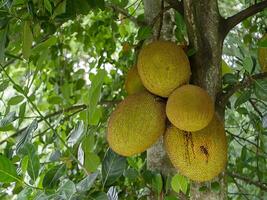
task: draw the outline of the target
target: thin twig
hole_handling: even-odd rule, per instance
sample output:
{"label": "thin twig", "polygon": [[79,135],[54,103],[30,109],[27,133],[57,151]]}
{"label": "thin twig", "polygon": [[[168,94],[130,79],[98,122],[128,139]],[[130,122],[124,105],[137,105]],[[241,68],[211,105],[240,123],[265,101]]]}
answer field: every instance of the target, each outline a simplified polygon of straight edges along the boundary
{"label": "thin twig", "polygon": [[232,172],[227,171],[226,173],[227,175],[232,177],[235,178],[236,178],[245,182],[249,184],[254,185],[261,189],[265,191],[267,191],[267,184],[259,181],[255,181],[250,177],[245,177],[239,174]]}
{"label": "thin twig", "polygon": [[161,32],[163,24],[164,10],[164,0],[161,0],[161,5],[160,18],[158,30],[157,35],[157,40],[159,40],[161,35]]}
{"label": "thin twig", "polygon": [[128,13],[125,9],[121,8],[118,6],[114,4],[108,3],[108,2],[105,4],[107,8],[109,8],[118,13],[121,13],[122,14],[132,21],[137,25],[142,26],[146,25],[147,24],[143,21],[141,21],[136,18]]}
{"label": "thin twig", "polygon": [[[76,162],[84,171],[88,176],[89,173],[85,167],[83,165],[76,157],[72,152],[71,148],[66,144],[64,140],[54,128],[45,117],[39,110],[38,108],[32,101],[28,96],[22,89],[21,92],[23,95],[28,101],[31,105],[32,107],[39,115],[48,126],[53,132],[64,146],[70,154],[71,156]],[[3,71],[6,75],[10,81],[14,86],[18,86],[15,82],[9,75],[3,67],[4,66],[0,65]]]}
{"label": "thin twig", "polygon": [[249,17],[254,15],[263,10],[267,7],[267,0],[264,0],[264,1],[257,3],[256,3],[253,5],[234,15],[224,20],[222,24],[223,28],[222,30],[224,30],[223,35],[223,39],[231,29],[244,20]]}
{"label": "thin twig", "polygon": [[236,92],[242,89],[249,87],[253,84],[254,84],[254,80],[259,80],[267,78],[267,72],[263,72],[265,73],[259,73],[248,77],[244,79],[240,82],[239,82],[233,86],[225,93],[220,92],[217,96],[217,104],[221,106],[225,106],[230,97]]}
{"label": "thin twig", "polygon": [[133,17],[137,10],[140,6],[142,2],[143,1],[140,1],[132,13],[128,14],[130,15],[129,16],[128,16],[125,16],[121,19],[119,20],[123,20],[129,18],[129,17],[130,16],[132,16]]}
{"label": "thin twig", "polygon": [[166,0],[164,1],[168,3],[168,4],[182,15],[184,14],[184,11],[183,0],[179,2],[178,0]]}
{"label": "thin twig", "polygon": [[249,200],[247,196],[243,194],[242,188],[240,186],[237,182],[234,176],[233,179],[233,180],[238,189],[242,195],[242,197],[243,195],[245,199]]}
{"label": "thin twig", "polygon": [[[87,105],[83,104],[79,104],[81,105],[75,105],[68,107],[69,108],[59,110],[53,113],[48,114],[42,118],[37,121],[37,124],[45,120],[43,119],[49,119],[56,116],[61,114],[66,113],[73,111],[75,111],[74,114],[78,109],[78,112],[80,112],[86,109],[87,109]],[[1,141],[0,140],[0,145],[4,143],[10,138],[16,137],[20,134],[25,130],[26,130],[28,126],[19,130],[13,134]],[[98,104],[100,105],[111,106],[116,104],[120,101],[102,101]],[[69,117],[71,116],[66,116]]]}
{"label": "thin twig", "polygon": [[259,116],[262,118],[263,116],[261,112],[258,108],[256,104],[253,100],[249,99],[249,101],[252,106]]}
{"label": "thin twig", "polygon": [[163,13],[167,11],[172,8],[171,6],[167,6],[162,9],[161,10],[157,15],[157,16],[154,17],[150,25],[152,27],[154,27],[159,18],[163,15]]}

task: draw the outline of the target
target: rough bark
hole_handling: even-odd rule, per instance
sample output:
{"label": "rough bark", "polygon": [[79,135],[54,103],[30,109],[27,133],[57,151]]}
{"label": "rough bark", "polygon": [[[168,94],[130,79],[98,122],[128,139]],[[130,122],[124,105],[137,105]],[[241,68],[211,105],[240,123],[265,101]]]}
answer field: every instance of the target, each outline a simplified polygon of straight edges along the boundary
{"label": "rough bark", "polygon": [[[221,62],[223,39],[222,31],[220,30],[222,19],[219,13],[217,1],[213,0],[203,0],[199,1],[191,0],[184,0],[184,12],[190,46],[196,50],[196,54],[190,60],[192,72],[192,82],[197,85],[201,86],[202,88],[206,89],[215,102],[217,93],[221,87]],[[215,179],[220,181],[221,188],[220,192],[212,192],[210,189],[206,192],[199,192],[199,189],[203,184],[192,183],[190,189],[191,189],[190,194],[191,199],[204,200],[214,199],[218,200],[226,198],[226,185],[223,176]],[[217,108],[216,110],[222,119],[224,119],[224,108]],[[204,184],[209,187],[210,187],[210,182]]]}

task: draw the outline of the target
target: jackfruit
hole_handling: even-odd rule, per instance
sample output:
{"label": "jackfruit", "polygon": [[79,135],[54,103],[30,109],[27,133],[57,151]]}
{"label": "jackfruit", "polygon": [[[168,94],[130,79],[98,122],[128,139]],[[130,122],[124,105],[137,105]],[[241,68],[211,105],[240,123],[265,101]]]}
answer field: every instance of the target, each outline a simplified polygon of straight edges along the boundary
{"label": "jackfruit", "polygon": [[167,41],[155,41],[143,47],[140,52],[138,57],[137,66],[139,74],[143,84],[151,93],[164,97],[168,97],[171,92],[178,87],[189,82],[190,77],[191,73],[189,61],[183,49],[174,43]]}
{"label": "jackfruit", "polygon": [[127,92],[129,95],[140,92],[145,90],[145,88],[142,83],[136,66],[133,66],[128,72],[126,77],[125,84],[125,88]]}
{"label": "jackfruit", "polygon": [[117,153],[124,156],[130,156],[144,152],[148,148],[153,145],[164,132],[165,130],[165,123],[166,119],[165,110],[165,104],[157,97],[147,92],[141,92],[129,96],[118,105],[111,115],[108,123],[107,138],[110,147]]}
{"label": "jackfruit", "polygon": [[[261,67],[261,71],[263,72],[267,72],[267,47],[259,47],[258,52],[258,57],[259,63]],[[265,34],[260,41],[267,41],[267,34]]]}
{"label": "jackfruit", "polygon": [[178,171],[192,180],[199,182],[207,181],[212,179],[224,170],[227,162],[227,138],[225,133],[223,124],[215,114],[214,117],[210,124],[205,128],[199,131],[195,132],[188,132],[180,130],[173,126],[169,127],[166,132],[164,136],[164,145],[171,162]]}
{"label": "jackfruit", "polygon": [[214,113],[214,104],[211,98],[205,90],[197,86],[191,85],[185,85],[178,88],[172,92],[168,99],[166,109],[167,116],[171,123],[178,128],[185,131],[196,131],[205,128],[209,124],[213,117]]}

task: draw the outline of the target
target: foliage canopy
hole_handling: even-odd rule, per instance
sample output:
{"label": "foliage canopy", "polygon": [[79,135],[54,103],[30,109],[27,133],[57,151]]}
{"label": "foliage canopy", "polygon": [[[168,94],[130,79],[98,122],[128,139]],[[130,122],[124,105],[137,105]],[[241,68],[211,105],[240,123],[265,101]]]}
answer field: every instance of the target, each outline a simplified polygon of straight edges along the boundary
{"label": "foliage canopy", "polygon": [[[105,138],[108,119],[116,104],[127,95],[123,87],[126,72],[136,61],[136,55],[143,41],[151,36],[152,27],[144,24],[144,8],[141,0],[78,0],[74,1],[68,0],[0,0],[0,106],[0,199],[95,199],[99,200],[112,199],[145,199],[151,191],[158,193],[169,191],[189,195],[190,182],[178,173],[172,177],[162,177],[160,173],[147,170],[145,153],[135,157],[123,158],[109,149]],[[229,142],[227,177],[229,199],[258,199],[267,195],[266,159],[267,155],[267,79],[261,78],[257,54],[259,46],[267,48],[266,41],[259,43],[259,39],[265,32],[266,27],[267,11],[265,10],[245,20],[229,33],[224,43],[223,92],[231,91],[232,87],[239,87],[231,98],[226,100],[226,115],[225,124]],[[219,0],[220,13],[226,18],[253,4],[254,1]],[[176,29],[175,34],[177,41],[183,43],[187,37],[183,16],[176,11],[175,16]],[[215,181],[208,185],[204,185],[200,192],[208,190],[220,191],[220,185]],[[188,55],[194,55],[194,49],[188,49]],[[164,198],[169,200],[178,199],[173,196]],[[130,14],[126,17],[125,12]]]}

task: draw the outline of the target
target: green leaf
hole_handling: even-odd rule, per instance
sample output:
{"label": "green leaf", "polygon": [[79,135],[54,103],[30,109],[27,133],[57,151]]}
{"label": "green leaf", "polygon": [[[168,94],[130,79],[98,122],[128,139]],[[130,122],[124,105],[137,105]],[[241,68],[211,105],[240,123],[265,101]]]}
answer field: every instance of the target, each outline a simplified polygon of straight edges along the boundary
{"label": "green leaf", "polygon": [[76,190],[75,183],[73,181],[69,180],[68,180],[64,182],[58,190],[58,194],[62,197],[64,197],[64,199],[69,200],[74,199],[72,198],[77,191]]}
{"label": "green leaf", "polygon": [[185,40],[184,38],[186,34],[186,27],[183,16],[178,12],[176,12],[175,15],[175,20],[176,24],[175,35],[177,39],[178,42],[184,42]]}
{"label": "green leaf", "polygon": [[[91,116],[89,119],[89,123],[90,125],[94,125],[96,126],[99,122],[101,118],[102,114],[102,109],[97,107],[96,107],[92,114],[89,113],[89,116]],[[90,112],[89,110],[88,112]]]}
{"label": "green leaf", "polygon": [[111,0],[112,3],[117,5],[121,7],[123,7],[127,6],[128,2],[130,1],[128,0]]}
{"label": "green leaf", "polygon": [[0,131],[4,132],[9,131],[14,131],[15,129],[13,125],[11,124],[9,124],[3,127],[0,127]]}
{"label": "green leaf", "polygon": [[22,200],[31,199],[32,189],[32,188],[27,187],[23,189],[17,196],[16,200]]}
{"label": "green leaf", "polygon": [[232,74],[233,73],[233,69],[227,64],[229,63],[226,63],[222,58],[221,68],[221,72],[223,76],[228,73],[228,74]]}
{"label": "green leaf", "polygon": [[[102,9],[102,7],[103,9],[105,4],[104,0],[91,0],[87,1],[90,6],[90,7],[94,8],[98,8],[97,7]],[[126,6],[128,2],[128,0],[125,0],[127,1]]]}
{"label": "green leaf", "polygon": [[152,183],[151,182],[153,190],[158,194],[160,194],[162,190],[163,186],[163,182],[162,179],[161,174],[157,173],[159,174],[155,174],[155,176],[153,176]]}
{"label": "green leaf", "polygon": [[188,57],[190,57],[196,54],[197,50],[196,52],[196,49],[192,48],[190,49],[186,52],[186,53]]}
{"label": "green leaf", "polygon": [[246,71],[250,73],[252,72],[253,66],[253,62],[251,58],[252,57],[246,57],[243,61],[243,66]]}
{"label": "green leaf", "polygon": [[236,108],[238,107],[249,100],[251,96],[251,94],[250,90],[247,90],[245,91],[239,96],[235,102],[234,107]]}
{"label": "green leaf", "polygon": [[52,6],[49,0],[44,0],[44,6],[47,11],[51,14],[52,14]]}
{"label": "green leaf", "polygon": [[211,185],[211,189],[216,192],[220,191],[221,187],[220,189],[220,184],[217,182],[212,182]]}
{"label": "green leaf", "polygon": [[45,41],[35,46],[32,50],[32,54],[38,54],[42,52],[42,51],[47,49],[56,44],[57,44],[57,37],[55,36],[53,36],[49,38]]}
{"label": "green leaf", "polygon": [[267,48],[267,39],[263,39],[259,41],[258,46],[263,48]]}
{"label": "green leaf", "polygon": [[0,127],[4,127],[8,125],[10,123],[16,120],[17,119],[16,114],[16,112],[14,111],[9,113],[4,117],[4,118],[0,120]]}
{"label": "green leaf", "polygon": [[91,78],[91,83],[92,81],[90,89],[88,93],[87,99],[85,99],[85,101],[88,105],[89,125],[94,125],[94,114],[96,111],[98,102],[100,98],[101,90],[103,83],[105,76],[106,78],[107,72],[104,70],[99,70],[97,74]]}
{"label": "green leaf", "polygon": [[241,114],[246,115],[249,113],[247,109],[244,107],[238,107],[236,110],[237,112]]}
{"label": "green leaf", "polygon": [[15,182],[19,180],[16,170],[15,166],[13,164],[9,159],[2,155],[0,155],[0,182],[5,183]]}
{"label": "green leaf", "polygon": [[255,81],[254,84],[254,90],[256,97],[264,101],[267,101],[267,80],[253,80]]}
{"label": "green leaf", "polygon": [[49,104],[62,104],[63,100],[60,96],[52,96],[47,99],[47,100]]}
{"label": "green leaf", "polygon": [[97,192],[93,194],[92,195],[92,199],[97,200],[110,200],[107,195],[106,193],[102,192]]}
{"label": "green leaf", "polygon": [[24,155],[22,154],[24,153],[20,154],[22,153],[20,152],[24,147],[25,145],[31,141],[32,137],[32,133],[38,128],[38,124],[37,120],[33,120],[31,124],[23,131],[20,138],[17,143],[16,147],[16,151],[18,155]]}
{"label": "green leaf", "polygon": [[71,0],[67,0],[66,9],[66,13],[70,16],[75,16],[81,14],[88,14],[88,13],[91,9],[90,5],[88,4],[87,0],[77,0],[75,1]]}
{"label": "green leaf", "polygon": [[124,176],[130,180],[131,181],[137,180],[136,179],[139,175],[138,171],[136,169],[130,168],[126,170],[124,174]]}
{"label": "green leaf", "polygon": [[172,178],[171,185],[172,187],[175,192],[179,193],[181,191],[185,194],[186,194],[188,187],[188,182],[187,178],[179,174],[177,174]]}
{"label": "green leaf", "polygon": [[23,101],[24,99],[24,97],[20,95],[12,97],[11,97],[8,102],[8,105],[16,105]]}
{"label": "green leaf", "polygon": [[9,82],[7,81],[3,81],[0,85],[0,92],[4,91],[9,85]]}
{"label": "green leaf", "polygon": [[7,40],[7,38],[8,26],[5,27],[7,28],[0,30],[0,63],[1,65],[4,61],[5,53],[5,47]]}
{"label": "green leaf", "polygon": [[46,173],[43,180],[42,184],[44,188],[51,189],[56,188],[60,182],[59,178],[65,174],[66,174],[66,167],[63,163],[62,165],[56,166],[55,166]]}
{"label": "green leaf", "polygon": [[66,0],[62,1],[58,4],[54,10],[53,14],[53,18],[57,16],[65,13],[66,11]]}
{"label": "green leaf", "polygon": [[93,185],[99,173],[97,172],[89,175],[78,183],[76,186],[78,192],[85,192],[90,190],[90,189]]}
{"label": "green leaf", "polygon": [[95,144],[95,140],[94,135],[90,134],[83,138],[82,144],[82,148],[85,153],[88,152],[92,152],[94,148]]}
{"label": "green leaf", "polygon": [[76,127],[71,131],[69,139],[68,138],[68,143],[72,146],[74,146],[77,142],[82,136],[84,132],[84,125],[83,121],[78,121],[78,123]]}
{"label": "green leaf", "polygon": [[99,156],[94,153],[86,152],[85,151],[84,158],[84,165],[87,170],[87,171],[91,172],[95,172],[100,164],[100,160]]}
{"label": "green leaf", "polygon": [[140,28],[139,28],[137,36],[138,41],[139,40],[144,40],[148,38],[152,35],[153,32],[151,27],[147,26],[145,26]]}
{"label": "green leaf", "polygon": [[28,167],[28,163],[29,159],[28,155],[27,155],[23,157],[20,164],[21,166],[21,168],[23,176],[25,175]]}
{"label": "green leaf", "polygon": [[29,21],[25,21],[23,29],[23,43],[22,52],[24,59],[28,59],[29,58],[31,54],[31,50],[33,39],[32,31],[31,30]]}
{"label": "green leaf", "polygon": [[26,107],[26,102],[24,102],[24,103],[20,105],[19,112],[19,124],[21,124],[24,119],[25,115]]}
{"label": "green leaf", "polygon": [[237,75],[229,73],[226,73],[223,77],[223,84],[227,84],[232,85],[237,83],[238,82],[238,78]]}
{"label": "green leaf", "polygon": [[102,163],[102,181],[104,186],[107,185],[109,185],[115,182],[123,173],[125,169],[126,165],[126,159],[123,157],[117,154],[110,149],[106,152],[104,159]]}
{"label": "green leaf", "polygon": [[20,154],[25,155],[23,156],[27,155],[28,157],[28,162],[27,171],[29,175],[32,179],[34,182],[38,178],[40,167],[39,157],[37,152],[33,144],[28,143],[23,146],[24,147],[20,150]]}

